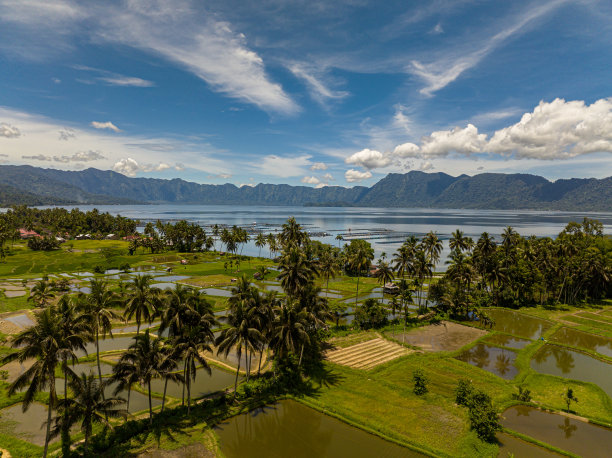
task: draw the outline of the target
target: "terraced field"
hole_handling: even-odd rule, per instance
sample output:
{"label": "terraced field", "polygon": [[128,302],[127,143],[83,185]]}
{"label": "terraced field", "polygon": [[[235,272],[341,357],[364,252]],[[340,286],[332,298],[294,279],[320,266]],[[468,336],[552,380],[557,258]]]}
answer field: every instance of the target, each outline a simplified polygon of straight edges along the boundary
{"label": "terraced field", "polygon": [[326,359],[331,362],[359,369],[368,370],[374,367],[405,355],[411,353],[411,351],[399,345],[378,337],[370,340],[353,345],[348,347],[330,350],[325,355]]}

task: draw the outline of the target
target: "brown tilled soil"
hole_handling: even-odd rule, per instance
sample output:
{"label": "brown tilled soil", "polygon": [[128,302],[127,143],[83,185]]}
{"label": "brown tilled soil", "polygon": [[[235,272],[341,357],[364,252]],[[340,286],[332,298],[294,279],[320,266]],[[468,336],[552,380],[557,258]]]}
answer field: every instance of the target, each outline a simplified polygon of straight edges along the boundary
{"label": "brown tilled soil", "polygon": [[359,369],[368,370],[376,366],[387,362],[410,353],[410,350],[380,337],[343,348],[335,348],[326,352],[324,357],[331,362]]}
{"label": "brown tilled soil", "polygon": [[402,332],[390,334],[390,337],[400,342],[419,347],[426,351],[453,351],[458,349],[486,334],[487,332],[483,330],[450,322],[443,321],[438,324],[434,324],[415,329],[410,330],[405,333]]}

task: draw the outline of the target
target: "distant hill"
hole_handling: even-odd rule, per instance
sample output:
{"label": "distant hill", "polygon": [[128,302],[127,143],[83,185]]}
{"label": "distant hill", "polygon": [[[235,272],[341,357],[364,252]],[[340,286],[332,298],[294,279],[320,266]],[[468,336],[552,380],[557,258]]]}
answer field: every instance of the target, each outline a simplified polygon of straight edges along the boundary
{"label": "distant hill", "polygon": [[462,175],[457,177],[442,173],[427,173],[415,171],[404,174],[389,174],[371,187],[356,186],[352,188],[333,186],[318,188],[299,186],[265,184],[239,187],[232,184],[216,185],[200,184],[178,179],[130,178],[118,173],[90,168],[82,171],[66,171],[25,166],[5,166],[0,166],[0,204],[22,203],[29,205],[82,203],[87,204],[173,203],[198,204],[284,205],[394,207],[466,208],[483,209],[526,209],[580,211],[612,211],[612,177],[601,179],[575,179],[550,181],[539,176],[524,174],[501,174],[485,173],[473,176]]}

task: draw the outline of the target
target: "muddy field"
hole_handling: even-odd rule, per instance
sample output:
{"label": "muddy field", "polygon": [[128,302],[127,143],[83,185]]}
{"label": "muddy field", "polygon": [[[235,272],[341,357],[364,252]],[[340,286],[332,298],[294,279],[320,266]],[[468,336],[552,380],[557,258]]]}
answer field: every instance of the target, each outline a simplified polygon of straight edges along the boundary
{"label": "muddy field", "polygon": [[438,324],[431,325],[407,331],[404,335],[402,332],[390,334],[388,336],[400,342],[419,347],[426,351],[452,351],[456,350],[486,334],[486,331],[446,321],[443,321]]}

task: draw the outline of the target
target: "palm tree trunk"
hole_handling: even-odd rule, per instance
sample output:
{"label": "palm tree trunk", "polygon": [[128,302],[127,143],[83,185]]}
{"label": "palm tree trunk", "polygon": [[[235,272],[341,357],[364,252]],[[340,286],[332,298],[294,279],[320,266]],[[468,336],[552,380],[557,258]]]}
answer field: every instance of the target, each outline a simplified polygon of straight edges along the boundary
{"label": "palm tree trunk", "polygon": [[[102,385],[101,366],[100,361],[99,340],[99,330],[97,322],[96,325],[96,355],[98,371],[99,381],[100,385]],[[104,402],[105,400],[104,389],[103,391],[102,389],[102,398]],[[108,416],[105,410],[105,419],[108,423]]]}
{"label": "palm tree trunk", "polygon": [[152,424],[152,407],[151,388],[151,383],[149,379],[148,381],[148,397],[149,405],[150,421],[151,426]]}
{"label": "palm tree trunk", "polygon": [[356,295],[355,302],[355,306],[357,306],[358,297],[359,285],[359,274],[358,272],[357,281]]}
{"label": "palm tree trunk", "polygon": [[68,409],[67,398],[68,400],[67,391],[67,366],[68,368],[67,358],[65,357],[63,361],[64,387],[64,398],[65,402],[63,415],[61,439],[62,443],[62,454],[69,457],[70,449],[70,437],[68,425]]}
{"label": "palm tree trunk", "polygon": [[234,397],[234,401],[236,397],[237,387],[237,383],[240,369],[241,357],[241,352],[240,348],[242,347],[239,347],[238,356],[238,365],[235,380]]}
{"label": "palm tree trunk", "polygon": [[260,355],[258,367],[258,375],[260,375],[262,359],[263,357],[263,351],[264,353],[263,346],[261,352],[260,350]]}
{"label": "palm tree trunk", "polygon": [[51,372],[50,377],[49,399],[48,412],[47,424],[45,441],[43,454],[43,458],[46,458],[48,451],[48,447],[50,439],[51,431],[51,424],[53,407],[53,401],[55,397],[55,374]]}
{"label": "palm tree trunk", "polygon": [[166,397],[167,388],[168,382],[168,378],[165,379],[165,380],[163,396],[161,411],[162,413],[164,410],[165,403]]}
{"label": "palm tree trunk", "polygon": [[187,381],[186,379],[187,385],[187,412],[189,416],[190,410],[190,396],[191,390],[190,392],[191,384],[191,363],[188,367],[187,374]]}
{"label": "palm tree trunk", "polygon": [[187,370],[187,361],[185,360],[184,364],[183,375],[184,379],[182,393],[182,406],[184,406],[185,402],[185,385],[187,382],[185,378],[185,377]]}
{"label": "palm tree trunk", "polygon": [[303,342],[302,345],[300,353],[300,357],[299,360],[298,367],[301,367],[301,365],[303,354],[305,344]]}

